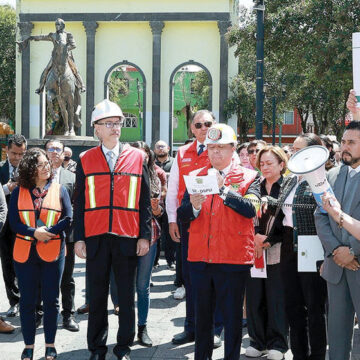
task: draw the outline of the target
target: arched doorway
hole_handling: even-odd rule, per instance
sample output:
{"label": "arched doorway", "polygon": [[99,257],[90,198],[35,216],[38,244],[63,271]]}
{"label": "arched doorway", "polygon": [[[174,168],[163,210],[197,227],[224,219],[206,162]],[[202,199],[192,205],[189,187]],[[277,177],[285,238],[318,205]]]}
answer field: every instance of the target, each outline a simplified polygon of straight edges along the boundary
{"label": "arched doorway", "polygon": [[205,109],[212,110],[212,78],[210,73],[205,66],[190,59],[189,61],[181,64],[175,68],[170,77],[170,84],[169,123],[169,127],[170,131],[169,135],[171,150],[175,150],[180,146],[191,136],[189,126],[191,119],[193,113],[201,109]]}
{"label": "arched doorway", "polygon": [[125,121],[122,129],[121,140],[125,142],[129,142],[141,140],[145,140],[146,92],[146,80],[143,72],[138,66],[125,60],[112,66],[106,73],[104,84],[104,97],[118,104],[121,108],[125,117]]}

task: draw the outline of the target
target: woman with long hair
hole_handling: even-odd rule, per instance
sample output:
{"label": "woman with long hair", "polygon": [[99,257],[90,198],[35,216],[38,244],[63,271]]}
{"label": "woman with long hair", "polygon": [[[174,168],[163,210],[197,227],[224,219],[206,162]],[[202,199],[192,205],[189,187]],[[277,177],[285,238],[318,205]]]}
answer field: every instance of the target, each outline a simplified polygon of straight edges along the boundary
{"label": "woman with long hair", "polygon": [[[250,278],[246,286],[248,331],[250,339],[250,345],[246,350],[245,355],[249,357],[259,357],[266,353],[269,360],[281,360],[288,349],[287,341],[288,331],[285,309],[284,289],[281,275],[280,262],[280,254],[283,228],[282,221],[284,216],[282,211],[275,206],[269,206],[267,211],[259,218],[255,228],[255,258],[262,258],[266,248],[266,266],[267,278]],[[259,151],[256,164],[263,176],[260,185],[261,196],[270,196],[276,200],[279,196],[284,179],[283,175],[286,171],[287,157],[281,148],[273,146],[267,146]]]}
{"label": "woman with long hair", "polygon": [[138,332],[137,336],[140,343],[144,346],[151,347],[152,345],[152,341],[147,332],[147,320],[150,303],[150,280],[157,249],[157,241],[159,241],[161,233],[160,223],[160,219],[163,213],[163,208],[160,204],[161,192],[161,184],[155,169],[155,158],[153,153],[145,142],[141,141],[137,141],[130,145],[144,151],[148,167],[149,172],[151,196],[152,215],[152,238],[149,251],[146,255],[138,258],[138,267],[137,271],[136,284],[138,311]]}
{"label": "woman with long hair", "polygon": [[33,360],[36,325],[35,312],[39,288],[41,288],[41,293],[44,315],[43,319],[45,340],[45,360],[54,360],[58,356],[54,345],[57,327],[57,320],[59,312],[59,289],[65,261],[65,231],[69,228],[72,217],[72,206],[67,190],[62,185],[52,182],[52,172],[51,165],[44,151],[38,148],[32,148],[26,152],[19,165],[18,187],[13,190],[9,208],[9,219],[12,230],[16,235],[13,254],[14,264],[20,291],[20,315],[21,327],[25,344],[25,348],[21,356],[23,360]]}

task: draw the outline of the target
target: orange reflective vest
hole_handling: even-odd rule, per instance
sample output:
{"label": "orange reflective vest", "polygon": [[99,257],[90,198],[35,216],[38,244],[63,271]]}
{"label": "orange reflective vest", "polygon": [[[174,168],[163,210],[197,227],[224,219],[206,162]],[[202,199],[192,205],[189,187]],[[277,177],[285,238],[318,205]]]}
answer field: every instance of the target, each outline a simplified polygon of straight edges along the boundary
{"label": "orange reflective vest", "polygon": [[[56,183],[52,183],[49,188],[47,194],[43,200],[39,218],[48,228],[53,226],[58,223],[62,212],[61,199],[61,192],[60,194],[61,185]],[[34,204],[29,190],[20,186],[19,190],[18,205],[18,209],[21,222],[30,227],[37,228],[36,221]],[[36,249],[38,254],[41,259],[47,262],[51,262],[56,261],[60,253],[61,241],[59,234],[58,236],[45,243],[39,240],[36,244]],[[29,256],[32,241],[36,240],[33,237],[16,234],[13,255],[14,260],[18,262],[23,263],[27,261]]]}
{"label": "orange reflective vest", "polygon": [[187,175],[194,170],[206,166],[210,163],[207,150],[203,151],[199,156],[197,150],[197,141],[194,141],[193,143],[182,146],[178,149],[177,158],[177,162],[179,170],[179,180],[178,197],[177,195],[178,203],[180,207],[183,196],[186,190],[186,187],[184,179],[184,175]]}
{"label": "orange reflective vest", "polygon": [[[206,199],[202,204],[201,210],[198,217],[191,222],[189,230],[189,239],[188,260],[194,262],[218,263],[223,264],[252,264],[254,261],[254,230],[253,219],[246,218],[225,205],[223,199],[218,195],[208,195]],[[242,167],[238,165],[233,164],[225,179],[225,186],[229,186],[232,190],[244,196],[250,185],[257,176],[257,172]],[[210,165],[200,171],[197,175],[206,175]]]}
{"label": "orange reflective vest", "polygon": [[139,202],[141,186],[142,171],[144,155],[142,151],[125,144],[117,160],[112,172],[111,172],[101,146],[90,149],[81,155],[81,162],[85,177],[85,214],[84,218],[85,236],[87,238],[108,233],[112,233],[122,237],[137,238],[140,232],[139,219]]}

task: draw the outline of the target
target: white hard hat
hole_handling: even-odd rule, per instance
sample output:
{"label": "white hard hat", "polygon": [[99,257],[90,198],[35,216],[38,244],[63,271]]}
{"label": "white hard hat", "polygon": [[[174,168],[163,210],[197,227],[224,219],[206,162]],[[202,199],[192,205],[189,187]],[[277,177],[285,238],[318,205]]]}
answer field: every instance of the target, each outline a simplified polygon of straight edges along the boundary
{"label": "white hard hat", "polygon": [[91,126],[92,126],[99,120],[111,117],[119,117],[121,121],[122,120],[126,119],[125,118],[120,108],[116,103],[112,102],[107,99],[105,99],[99,103],[95,106],[92,112],[91,119]]}
{"label": "white hard hat", "polygon": [[219,124],[215,124],[213,125],[208,129],[205,141],[205,145],[212,144],[228,144],[232,143],[236,144],[237,142],[237,138],[233,128],[228,125],[221,123]]}

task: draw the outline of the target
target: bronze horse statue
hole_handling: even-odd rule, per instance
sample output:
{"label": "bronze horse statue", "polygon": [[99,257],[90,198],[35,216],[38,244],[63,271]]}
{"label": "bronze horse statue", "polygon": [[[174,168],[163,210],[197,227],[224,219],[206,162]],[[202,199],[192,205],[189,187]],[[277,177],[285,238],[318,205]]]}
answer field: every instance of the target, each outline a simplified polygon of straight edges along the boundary
{"label": "bronze horse statue", "polygon": [[81,100],[80,95],[80,91],[85,91],[85,87],[83,83],[74,61],[71,50],[76,47],[72,34],[64,31],[65,25],[63,19],[57,19],[55,23],[56,33],[50,33],[46,35],[31,36],[18,43],[20,52],[25,48],[30,40],[41,41],[51,41],[53,44],[52,56],[47,66],[42,73],[40,81],[40,86],[36,91],[39,95],[46,87],[47,95],[47,107],[54,121],[58,121],[59,117],[54,110],[54,99],[58,103],[64,124],[64,136],[75,136],[74,125],[81,128],[81,122],[79,116]]}

